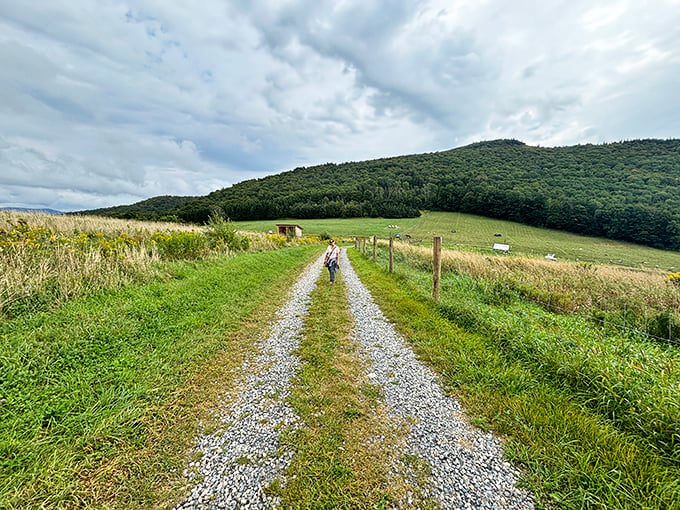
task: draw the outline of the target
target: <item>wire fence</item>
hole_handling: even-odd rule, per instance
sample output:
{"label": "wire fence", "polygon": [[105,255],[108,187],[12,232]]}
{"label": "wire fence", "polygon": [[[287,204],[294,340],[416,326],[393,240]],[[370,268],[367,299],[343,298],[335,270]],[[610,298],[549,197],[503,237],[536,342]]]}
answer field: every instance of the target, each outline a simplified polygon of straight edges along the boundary
{"label": "wire fence", "polygon": [[[645,337],[651,340],[664,342],[674,345],[680,345],[680,321],[670,312],[660,315],[666,319],[664,321],[667,326],[668,336],[662,336],[650,333],[648,317],[653,316],[659,317],[657,310],[653,310],[650,315],[649,309],[644,309],[644,314],[643,329],[633,324],[632,320],[629,324],[625,320],[628,311],[624,308],[623,312],[624,322],[620,323],[612,318],[607,318],[607,305],[602,312],[602,316],[595,315],[591,312],[575,311],[571,309],[565,308],[551,302],[551,300],[546,301],[521,294],[521,298],[525,301],[533,303],[549,311],[563,314],[576,315],[598,324],[604,329],[609,328],[636,335]],[[657,331],[663,328],[656,328]]]}

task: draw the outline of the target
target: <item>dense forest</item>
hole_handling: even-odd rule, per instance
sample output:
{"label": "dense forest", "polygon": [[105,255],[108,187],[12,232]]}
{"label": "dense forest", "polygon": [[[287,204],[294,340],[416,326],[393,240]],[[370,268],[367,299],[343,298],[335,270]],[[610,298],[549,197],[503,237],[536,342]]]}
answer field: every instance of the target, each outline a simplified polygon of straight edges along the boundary
{"label": "dense forest", "polygon": [[199,199],[201,197],[194,197],[172,196],[165,195],[151,198],[129,205],[117,206],[84,211],[80,211],[76,214],[89,214],[105,216],[128,219],[159,219],[168,216],[169,212],[185,203]]}
{"label": "dense forest", "polygon": [[190,222],[205,222],[212,212],[219,211],[233,220],[378,216],[395,218],[417,216],[421,210],[455,211],[511,220],[527,224],[628,241],[666,249],[680,250],[680,140],[639,140],[608,144],[547,148],[530,146],[515,140],[499,140],[478,143],[447,151],[301,168],[262,178],[245,181],[194,199],[175,197],[181,202],[166,209],[143,210],[139,204],[91,212],[116,216],[158,219],[175,218]]}

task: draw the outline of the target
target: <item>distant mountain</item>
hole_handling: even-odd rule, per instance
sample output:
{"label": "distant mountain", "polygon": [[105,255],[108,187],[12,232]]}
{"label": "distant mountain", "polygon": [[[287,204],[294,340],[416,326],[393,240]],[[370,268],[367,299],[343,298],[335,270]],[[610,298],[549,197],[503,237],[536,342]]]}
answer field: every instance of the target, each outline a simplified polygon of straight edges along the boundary
{"label": "distant mountain", "polygon": [[304,167],[259,179],[248,180],[198,198],[181,197],[184,201],[173,206],[170,201],[159,203],[149,201],[110,209],[108,215],[145,218],[174,217],[190,222],[204,223],[212,212],[217,211],[234,220],[379,216],[386,217],[414,217],[422,210],[457,211],[510,220],[532,225],[633,242],[666,249],[680,250],[680,140],[635,140],[609,144],[546,148],[530,146],[516,140],[485,141],[446,151],[355,162]]}
{"label": "distant mountain", "polygon": [[172,211],[186,203],[196,200],[199,197],[181,196],[166,196],[168,195],[150,198],[130,205],[113,206],[113,207],[79,211],[73,214],[98,215],[128,219],[151,219],[156,220],[163,219],[178,220],[180,219],[172,215]]}
{"label": "distant mountain", "polygon": [[34,213],[39,213],[53,215],[57,215],[64,214],[64,212],[52,209],[46,208],[35,209],[35,208],[6,207],[0,207],[0,210],[21,212]]}

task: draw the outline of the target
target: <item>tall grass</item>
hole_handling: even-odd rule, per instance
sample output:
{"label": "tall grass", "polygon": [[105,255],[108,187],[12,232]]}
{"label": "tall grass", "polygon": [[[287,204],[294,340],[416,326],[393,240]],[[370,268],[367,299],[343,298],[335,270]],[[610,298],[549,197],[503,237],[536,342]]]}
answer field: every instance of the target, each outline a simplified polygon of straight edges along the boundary
{"label": "tall grass", "polygon": [[216,217],[205,227],[168,223],[149,223],[94,217],[64,216],[0,212],[0,264],[3,269],[0,273],[0,317],[13,317],[23,313],[57,306],[66,300],[98,290],[140,281],[154,273],[157,262],[164,260],[197,259],[246,250],[266,250],[294,244],[266,234],[238,232],[234,224]]}
{"label": "tall grass", "polygon": [[[459,250],[444,250],[442,254],[442,270],[470,275],[476,279],[494,283],[500,288],[519,293],[523,297],[543,303],[553,309],[574,313],[640,330],[660,338],[680,340],[680,287],[669,280],[668,275],[660,271],[627,268],[578,262],[560,262],[516,256],[495,256]],[[402,255],[402,260],[413,267],[428,268],[432,258],[432,249],[403,243],[395,243],[395,250]]]}

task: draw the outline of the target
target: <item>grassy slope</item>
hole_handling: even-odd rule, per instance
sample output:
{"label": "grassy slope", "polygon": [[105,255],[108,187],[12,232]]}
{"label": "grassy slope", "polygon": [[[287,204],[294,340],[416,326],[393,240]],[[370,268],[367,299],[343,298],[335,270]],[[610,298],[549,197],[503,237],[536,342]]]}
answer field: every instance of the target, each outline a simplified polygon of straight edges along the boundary
{"label": "grassy slope", "polygon": [[[360,275],[385,313],[411,341],[419,354],[443,376],[444,383],[462,400],[478,424],[491,427],[509,437],[509,455],[527,466],[526,480],[540,495],[542,502],[565,508],[676,508],[680,506],[680,472],[673,454],[675,447],[664,448],[663,439],[653,445],[656,451],[649,448],[660,425],[667,437],[673,437],[677,411],[677,352],[639,343],[613,341],[601,346],[602,339],[584,322],[544,312],[531,306],[514,302],[511,295],[494,296],[493,290],[445,281],[443,304],[436,306],[430,298],[431,276],[403,268],[391,275],[383,272],[384,260],[376,266],[350,249],[350,255]],[[662,374],[650,375],[641,368],[639,356],[654,368],[660,364]],[[636,405],[643,402],[651,407],[636,414]],[[602,387],[590,389],[589,379]],[[630,358],[631,349],[637,356]]]}
{"label": "grassy slope", "polygon": [[[304,235],[317,235],[325,233],[335,236],[368,236],[375,235],[384,238],[401,230],[413,227],[418,222],[419,218],[402,218],[398,219],[370,218],[343,218],[321,219],[288,219],[253,221],[240,221],[236,223],[240,230],[250,230],[264,232],[271,230],[276,233],[276,223],[292,223],[302,226]],[[400,229],[389,228],[388,225],[397,225]]]}
{"label": "grassy slope", "polygon": [[[658,265],[661,269],[680,268],[680,253],[655,249],[639,245],[600,238],[595,238],[554,230],[532,227],[512,222],[456,213],[432,212],[421,217],[421,222],[412,229],[404,232],[431,242],[432,235],[443,236],[444,246],[454,246],[473,247],[484,250],[490,250],[494,243],[510,244],[511,254],[543,257],[549,253],[554,254],[559,259],[587,261],[606,264],[610,263],[636,267],[654,267]],[[494,236],[500,232],[501,237]]]}
{"label": "grassy slope", "polygon": [[[433,236],[443,236],[444,247],[457,247],[491,252],[494,243],[510,244],[511,254],[544,257],[547,253],[555,254],[558,259],[577,260],[599,263],[652,268],[658,267],[662,270],[680,270],[680,253],[655,249],[633,244],[598,238],[587,237],[560,231],[532,227],[512,222],[459,213],[439,212],[428,212],[419,218],[397,219],[371,218],[238,222],[239,229],[261,231],[276,230],[276,222],[290,222],[300,224],[308,236],[326,232],[334,236],[376,236],[386,238],[397,233],[410,235],[412,239],[422,239],[423,243],[431,243]],[[388,225],[398,225],[397,229],[389,228]],[[500,233],[502,237],[495,237],[495,233]]]}
{"label": "grassy slope", "polygon": [[183,455],[195,432],[196,423],[231,378],[224,378],[224,372],[238,365],[258,329],[266,328],[268,316],[282,299],[301,268],[320,248],[314,245],[271,252],[250,253],[211,261],[167,265],[168,280],[101,293],[65,304],[59,311],[31,316],[3,324],[0,330],[0,508],[76,507],[111,506],[125,508],[156,505],[160,494],[184,466]]}

